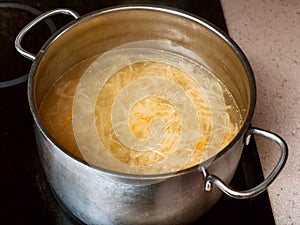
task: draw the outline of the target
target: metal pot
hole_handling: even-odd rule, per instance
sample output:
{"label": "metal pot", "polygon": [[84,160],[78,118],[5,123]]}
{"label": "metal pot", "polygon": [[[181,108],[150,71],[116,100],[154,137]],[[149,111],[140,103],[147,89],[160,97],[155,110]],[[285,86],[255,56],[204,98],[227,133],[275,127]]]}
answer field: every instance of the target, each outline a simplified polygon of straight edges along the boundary
{"label": "metal pot", "polygon": [[[215,204],[223,192],[235,198],[250,198],[264,191],[276,177],[283,167],[287,158],[287,146],[282,138],[272,133],[250,126],[256,99],[256,90],[254,78],[250,65],[242,51],[228,36],[212,25],[201,19],[188,14],[170,9],[146,6],[127,6],[108,9],[92,13],[81,17],[74,11],[67,9],[59,9],[50,11],[41,15],[31,22],[21,31],[16,39],[16,48],[24,56],[34,61],[29,74],[28,89],[29,103],[35,123],[36,140],[42,164],[50,184],[60,203],[76,217],[86,224],[188,224],[196,220]],[[242,127],[230,144],[217,154],[199,165],[172,174],[148,175],[134,175],[118,173],[100,168],[94,168],[69,153],[59,145],[49,133],[40,119],[38,109],[42,99],[48,89],[64,71],[86,58],[102,53],[124,43],[148,39],[155,40],[160,39],[167,40],[191,50],[202,58],[231,92],[235,98],[239,107],[242,111],[243,123]],[[244,144],[248,144],[250,137],[253,133],[275,141],[279,146],[281,156],[273,171],[265,181],[250,190],[242,191],[233,190],[228,185],[233,176],[238,165]],[[76,19],[61,29],[48,40],[36,55],[24,50],[21,45],[22,39],[27,32],[39,22],[55,14],[66,14],[72,16]]]}

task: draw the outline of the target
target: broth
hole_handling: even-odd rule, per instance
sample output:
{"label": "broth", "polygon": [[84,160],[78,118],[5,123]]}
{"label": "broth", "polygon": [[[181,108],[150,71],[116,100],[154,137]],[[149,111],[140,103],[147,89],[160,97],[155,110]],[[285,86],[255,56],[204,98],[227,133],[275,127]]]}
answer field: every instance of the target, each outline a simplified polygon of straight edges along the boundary
{"label": "broth", "polygon": [[[118,68],[112,62],[112,69],[103,76],[95,76],[100,70],[100,65],[108,56],[93,57],[77,64],[64,73],[48,91],[44,97],[39,109],[40,116],[48,131],[61,146],[77,157],[93,165],[120,172],[140,174],[147,174],[173,172],[196,165],[208,159],[224,148],[236,135],[242,124],[241,114],[233,97],[229,91],[212,72],[204,66],[180,56],[159,51],[159,57],[154,54],[135,61],[129,60]],[[130,55],[128,49],[115,51],[124,57],[126,52]],[[174,58],[174,62],[161,60],[164,54],[168,54],[166,58]],[[112,54],[111,58],[117,60]],[[89,95],[95,96],[91,99]]]}

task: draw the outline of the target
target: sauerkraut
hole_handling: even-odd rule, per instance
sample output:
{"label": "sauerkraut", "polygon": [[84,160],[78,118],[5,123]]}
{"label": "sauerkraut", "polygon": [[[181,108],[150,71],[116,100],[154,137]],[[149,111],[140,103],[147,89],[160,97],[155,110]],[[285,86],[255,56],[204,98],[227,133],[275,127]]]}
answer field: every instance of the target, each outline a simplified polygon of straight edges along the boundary
{"label": "sauerkraut", "polygon": [[114,49],[96,58],[84,61],[75,66],[65,73],[50,89],[45,96],[40,107],[40,114],[48,130],[60,144],[73,154],[83,159],[92,165],[119,172],[135,174],[153,174],[173,172],[196,165],[213,156],[225,147],[237,133],[241,125],[241,115],[231,94],[209,69],[201,63],[173,52],[155,48],[152,40],[151,47],[134,43]]}

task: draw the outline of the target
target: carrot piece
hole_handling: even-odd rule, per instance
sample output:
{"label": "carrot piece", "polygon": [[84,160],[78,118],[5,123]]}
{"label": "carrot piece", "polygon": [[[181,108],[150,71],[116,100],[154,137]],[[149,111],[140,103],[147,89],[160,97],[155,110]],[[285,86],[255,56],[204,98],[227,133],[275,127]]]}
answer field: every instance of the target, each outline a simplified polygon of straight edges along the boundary
{"label": "carrot piece", "polygon": [[72,111],[70,111],[67,116],[63,123],[63,126],[66,127],[72,118]]}
{"label": "carrot piece", "polygon": [[203,146],[206,144],[207,144],[208,141],[206,140],[204,140],[199,142],[195,145],[194,150],[198,150]]}

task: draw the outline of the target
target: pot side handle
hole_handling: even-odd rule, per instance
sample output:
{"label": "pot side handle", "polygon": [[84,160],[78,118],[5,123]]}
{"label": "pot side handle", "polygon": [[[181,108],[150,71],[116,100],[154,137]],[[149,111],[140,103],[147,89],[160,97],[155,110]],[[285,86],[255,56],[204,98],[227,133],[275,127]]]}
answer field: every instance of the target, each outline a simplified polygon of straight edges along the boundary
{"label": "pot side handle", "polygon": [[36,56],[33,54],[24,49],[21,45],[21,42],[23,38],[29,30],[40,22],[49,17],[56,14],[63,14],[72,16],[74,19],[78,19],[80,16],[78,13],[70,9],[53,9],[55,10],[51,10],[40,15],[33,20],[22,29],[17,36],[15,40],[15,47],[18,52],[23,56],[33,61],[35,60]]}
{"label": "pot side handle", "polygon": [[261,183],[254,187],[248,190],[243,191],[239,191],[232,188],[228,186],[218,177],[214,175],[208,174],[207,170],[203,167],[199,168],[200,171],[202,171],[204,178],[204,190],[209,192],[212,188],[212,184],[215,184],[222,191],[229,196],[238,199],[245,199],[257,196],[258,195],[267,189],[268,186],[273,182],[280,172],[284,166],[286,162],[288,154],[288,147],[285,141],[279,136],[273,133],[257,128],[252,128],[247,131],[246,137],[246,145],[248,145],[250,140],[251,135],[256,134],[274,141],[279,145],[281,153],[279,160],[275,167],[268,177]]}

